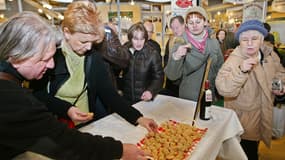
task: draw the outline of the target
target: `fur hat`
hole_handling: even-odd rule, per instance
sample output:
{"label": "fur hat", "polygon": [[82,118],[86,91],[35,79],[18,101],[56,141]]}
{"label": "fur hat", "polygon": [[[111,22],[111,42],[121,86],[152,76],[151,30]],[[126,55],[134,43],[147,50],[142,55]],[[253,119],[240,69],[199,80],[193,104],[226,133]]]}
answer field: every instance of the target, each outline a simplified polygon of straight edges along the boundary
{"label": "fur hat", "polygon": [[261,21],[257,20],[250,20],[246,21],[240,25],[240,26],[235,34],[235,37],[238,41],[239,39],[239,37],[241,33],[249,30],[254,30],[258,31],[266,37],[268,33],[268,32]]}
{"label": "fur hat", "polygon": [[204,17],[207,22],[208,20],[208,15],[204,8],[203,8],[199,6],[195,6],[191,7],[188,11],[187,14],[190,13],[195,12],[199,13]]}

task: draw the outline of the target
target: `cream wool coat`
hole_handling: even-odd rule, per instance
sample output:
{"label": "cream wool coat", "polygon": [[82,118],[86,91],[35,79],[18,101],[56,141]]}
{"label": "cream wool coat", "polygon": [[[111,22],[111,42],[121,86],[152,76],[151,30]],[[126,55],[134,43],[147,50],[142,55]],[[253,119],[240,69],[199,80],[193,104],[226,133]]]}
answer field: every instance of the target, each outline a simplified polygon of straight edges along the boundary
{"label": "cream wool coat", "polygon": [[248,56],[241,52],[240,47],[237,47],[230,56],[219,71],[215,81],[217,89],[221,95],[225,96],[225,107],[232,109],[236,112],[245,131],[241,137],[242,139],[258,141],[261,140],[269,147],[271,142],[272,134],[272,113],[274,96],[272,93],[272,79],[276,76],[280,76],[284,79],[285,70],[280,63],[278,55],[274,52],[272,46],[262,45],[261,50],[264,55],[264,59],[262,63],[258,63],[249,73],[242,73],[238,66],[241,65],[242,61],[248,58]]}

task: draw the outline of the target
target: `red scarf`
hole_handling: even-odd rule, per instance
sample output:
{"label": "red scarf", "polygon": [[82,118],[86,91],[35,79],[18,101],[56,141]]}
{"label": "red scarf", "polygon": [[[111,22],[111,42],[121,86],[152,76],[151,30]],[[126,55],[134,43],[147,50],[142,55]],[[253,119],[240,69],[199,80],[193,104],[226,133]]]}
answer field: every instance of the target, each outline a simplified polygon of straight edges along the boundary
{"label": "red scarf", "polygon": [[206,40],[208,37],[208,32],[206,29],[205,32],[206,32],[202,39],[202,41],[200,42],[194,39],[188,28],[186,30],[187,37],[189,42],[193,45],[202,53],[204,53],[206,44]]}

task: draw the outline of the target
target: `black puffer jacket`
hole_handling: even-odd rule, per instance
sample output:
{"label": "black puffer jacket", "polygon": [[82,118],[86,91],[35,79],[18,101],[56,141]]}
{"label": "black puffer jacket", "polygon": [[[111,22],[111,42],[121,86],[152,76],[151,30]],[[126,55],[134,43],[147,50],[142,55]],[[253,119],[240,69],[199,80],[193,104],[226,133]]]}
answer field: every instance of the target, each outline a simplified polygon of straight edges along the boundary
{"label": "black puffer jacket", "polygon": [[130,54],[130,61],[128,67],[123,70],[123,93],[125,98],[132,103],[135,103],[139,101],[141,96],[144,91],[149,91],[152,93],[153,97],[161,90],[163,82],[163,71],[162,67],[161,58],[157,52],[157,51],[147,44],[145,44],[142,50],[138,51],[134,51],[134,53],[130,52],[131,43],[127,42],[121,49],[120,47],[120,52],[126,52]]}
{"label": "black puffer jacket", "polygon": [[118,36],[110,27],[106,26],[105,27],[105,37],[102,43],[99,44],[95,46],[98,51],[98,53],[102,55],[103,59],[109,75],[112,81],[113,86],[117,89],[118,89],[117,82],[117,76],[119,75],[119,71],[123,68],[127,67],[129,60],[130,57],[128,53],[120,52],[118,52],[118,48],[122,46],[118,37]]}

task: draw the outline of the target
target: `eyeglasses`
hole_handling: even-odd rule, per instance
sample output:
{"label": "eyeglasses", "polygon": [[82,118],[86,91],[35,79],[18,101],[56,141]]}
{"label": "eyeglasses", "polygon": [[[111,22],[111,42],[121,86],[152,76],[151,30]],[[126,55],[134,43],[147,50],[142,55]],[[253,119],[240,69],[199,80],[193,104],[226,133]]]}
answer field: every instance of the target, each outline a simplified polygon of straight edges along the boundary
{"label": "eyeglasses", "polygon": [[254,43],[258,42],[260,39],[260,37],[258,36],[253,36],[251,37],[241,37],[240,40],[241,43],[250,43],[248,42]]}

